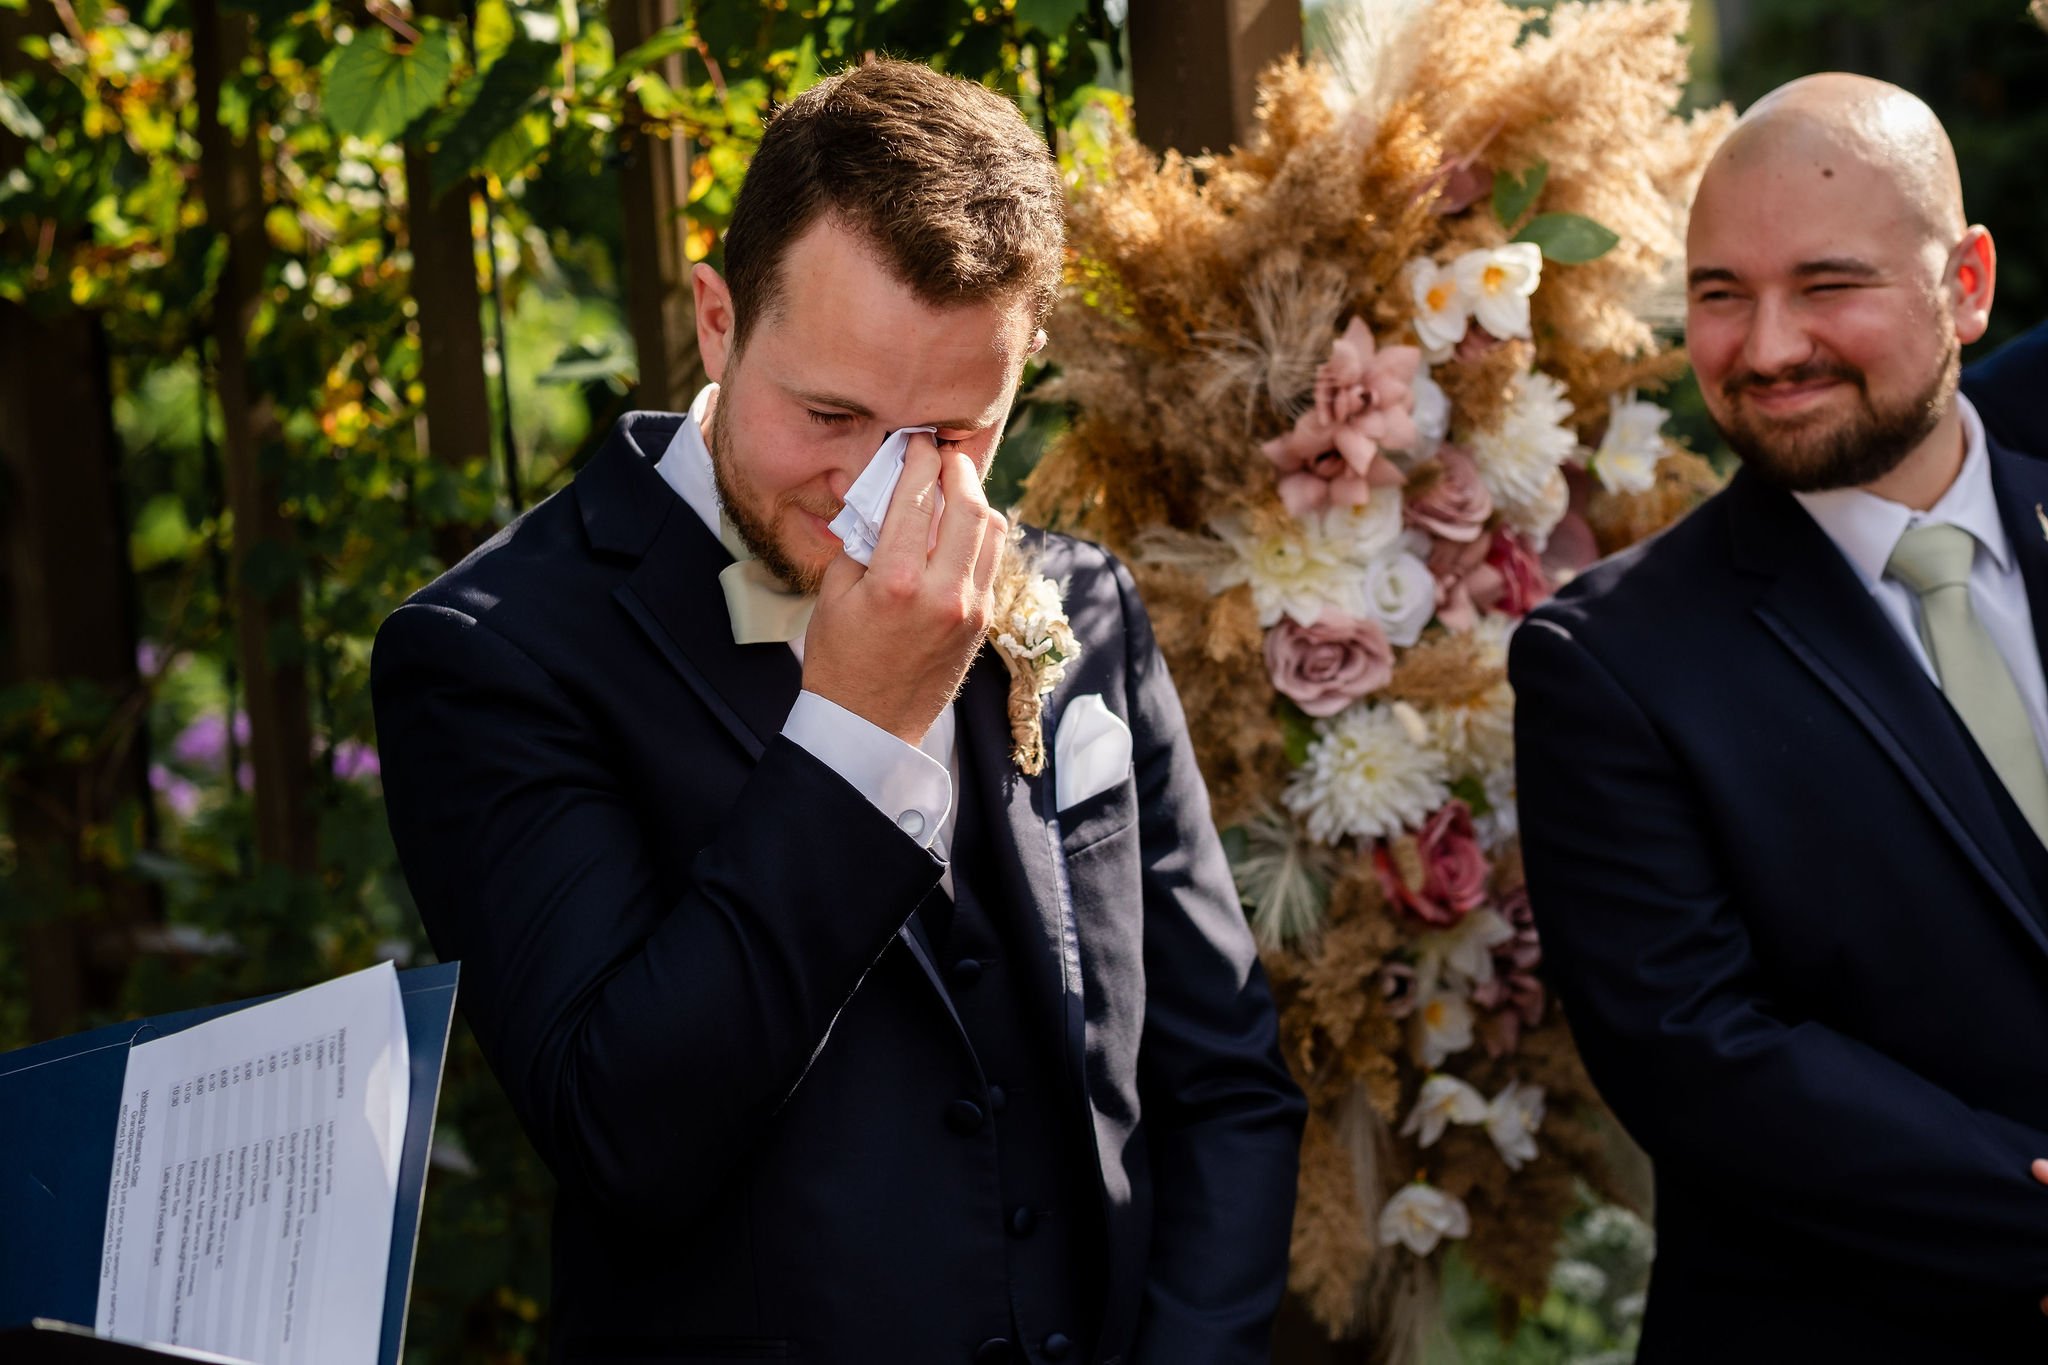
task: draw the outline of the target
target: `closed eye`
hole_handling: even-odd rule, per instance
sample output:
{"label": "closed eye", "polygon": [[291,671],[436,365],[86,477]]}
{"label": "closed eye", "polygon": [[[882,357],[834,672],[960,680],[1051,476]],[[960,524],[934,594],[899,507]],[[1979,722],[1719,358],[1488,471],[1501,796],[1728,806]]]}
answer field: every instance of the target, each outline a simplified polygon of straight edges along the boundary
{"label": "closed eye", "polygon": [[807,408],[807,415],[814,424],[827,427],[842,427],[856,420],[852,414],[841,412],[824,412]]}

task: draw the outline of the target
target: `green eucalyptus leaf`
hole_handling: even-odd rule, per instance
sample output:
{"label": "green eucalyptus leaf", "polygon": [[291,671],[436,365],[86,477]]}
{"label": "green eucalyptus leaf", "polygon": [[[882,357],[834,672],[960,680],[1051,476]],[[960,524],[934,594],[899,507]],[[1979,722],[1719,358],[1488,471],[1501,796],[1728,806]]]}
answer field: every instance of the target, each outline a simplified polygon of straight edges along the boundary
{"label": "green eucalyptus leaf", "polygon": [[1547,161],[1540,160],[1518,177],[1504,170],[1495,172],[1492,187],[1492,204],[1496,217],[1504,227],[1510,227],[1532,207],[1547,182],[1549,167]]}
{"label": "green eucalyptus leaf", "polygon": [[406,47],[390,31],[360,32],[348,46],[337,51],[329,66],[322,101],[327,120],[337,132],[376,142],[391,142],[419,117],[431,111],[448,88],[456,60],[453,40],[444,28],[421,21],[421,41]]}
{"label": "green eucalyptus leaf", "polygon": [[437,199],[479,167],[495,140],[520,121],[557,70],[560,55],[555,48],[518,40],[486,71],[472,98],[432,155],[432,193]]}
{"label": "green eucalyptus leaf", "polygon": [[1620,239],[1616,233],[1591,219],[1576,214],[1552,213],[1537,216],[1514,239],[1538,245],[1544,257],[1552,261],[1565,264],[1585,263],[1597,259],[1613,248]]}
{"label": "green eucalyptus leaf", "polygon": [[1017,0],[1015,11],[1016,23],[1020,29],[1033,29],[1047,37],[1060,37],[1079,18],[1087,12],[1089,0]]}

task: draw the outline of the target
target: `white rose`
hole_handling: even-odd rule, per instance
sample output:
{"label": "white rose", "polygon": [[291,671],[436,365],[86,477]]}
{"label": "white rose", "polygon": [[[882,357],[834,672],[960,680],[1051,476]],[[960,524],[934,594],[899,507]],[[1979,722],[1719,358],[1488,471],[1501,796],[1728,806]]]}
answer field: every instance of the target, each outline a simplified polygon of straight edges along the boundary
{"label": "white rose", "polygon": [[1434,614],[1436,602],[1435,581],[1424,561],[1413,554],[1404,551],[1377,560],[1367,568],[1364,586],[1368,607],[1381,623],[1390,642],[1399,647],[1413,646]]}

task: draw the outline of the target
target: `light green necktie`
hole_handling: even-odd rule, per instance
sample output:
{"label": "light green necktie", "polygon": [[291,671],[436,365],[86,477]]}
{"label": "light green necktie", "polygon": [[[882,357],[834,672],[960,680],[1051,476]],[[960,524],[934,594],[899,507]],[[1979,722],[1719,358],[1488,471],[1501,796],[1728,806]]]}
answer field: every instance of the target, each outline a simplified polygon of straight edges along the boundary
{"label": "light green necktie", "polygon": [[1968,531],[1954,525],[1926,524],[1904,532],[1888,563],[1886,573],[1912,590],[1920,600],[1920,632],[1947,698],[2036,834],[2048,843],[2048,774],[2019,689],[2002,655],[1972,609],[1967,585],[1977,543]]}
{"label": "light green necktie", "polygon": [[793,641],[804,634],[816,599],[793,591],[752,554],[729,521],[720,513],[720,540],[736,560],[719,574],[735,642],[741,645]]}

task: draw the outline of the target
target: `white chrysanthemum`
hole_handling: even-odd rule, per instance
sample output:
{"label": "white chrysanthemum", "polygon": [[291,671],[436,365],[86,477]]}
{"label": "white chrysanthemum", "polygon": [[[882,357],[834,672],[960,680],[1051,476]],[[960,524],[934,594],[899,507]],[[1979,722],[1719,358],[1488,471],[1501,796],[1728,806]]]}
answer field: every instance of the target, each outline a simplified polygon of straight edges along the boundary
{"label": "white chrysanthemum", "polygon": [[1473,1125],[1484,1122],[1488,1115],[1488,1101],[1465,1080],[1446,1075],[1433,1075],[1424,1083],[1415,1106],[1400,1130],[1401,1136],[1417,1136],[1419,1147],[1428,1148],[1438,1141],[1449,1124]]}
{"label": "white chrysanthemum", "polygon": [[1402,537],[1404,528],[1403,501],[1398,488],[1377,489],[1366,504],[1357,507],[1333,506],[1319,514],[1318,525],[1325,538],[1346,559],[1359,567],[1368,564],[1391,550]]}
{"label": "white chrysanthemum", "polygon": [[1469,444],[1482,480],[1505,519],[1518,530],[1529,530],[1524,520],[1540,520],[1543,537],[1562,515],[1565,489],[1560,466],[1578,451],[1577,436],[1567,423],[1573,411],[1561,381],[1537,370],[1519,378],[1508,408],[1498,428],[1473,435]]}
{"label": "white chrysanthemum", "polygon": [[1502,680],[1469,699],[1434,706],[1428,713],[1433,742],[1444,753],[1453,781],[1472,775],[1484,781],[1494,774],[1512,768],[1514,697],[1511,686]]}
{"label": "white chrysanthemum", "polygon": [[1632,392],[1625,401],[1619,394],[1610,401],[1611,413],[1606,432],[1592,462],[1592,470],[1609,493],[1643,493],[1655,484],[1657,466],[1669,449],[1661,431],[1670,414],[1659,405],[1635,399]]}
{"label": "white chrysanthemum", "polygon": [[1418,827],[1449,799],[1448,775],[1443,755],[1425,744],[1428,732],[1410,707],[1356,703],[1332,719],[1317,722],[1318,735],[1282,797],[1289,810],[1304,818],[1312,837],[1333,845],[1346,837],[1381,838]]}
{"label": "white chrysanthemum", "polygon": [[1470,320],[1471,302],[1460,288],[1453,270],[1426,258],[1416,258],[1405,267],[1408,286],[1416,308],[1413,326],[1425,355],[1433,360],[1445,356],[1466,334]]}
{"label": "white chrysanthemum", "polygon": [[1489,1135],[1505,1163],[1512,1170],[1518,1171],[1539,1153],[1533,1136],[1541,1127],[1545,1114],[1545,1090],[1540,1086],[1512,1082],[1487,1105],[1484,1121]]}
{"label": "white chrysanthemum", "polygon": [[1515,242],[1491,249],[1478,249],[1464,253],[1452,264],[1452,272],[1477,321],[1490,335],[1500,338],[1530,338],[1530,300],[1540,281],[1542,258],[1540,248],[1533,243]]}
{"label": "white chrysanthemum", "polygon": [[1462,1239],[1470,1235],[1470,1217],[1466,1207],[1455,1195],[1418,1181],[1397,1192],[1382,1209],[1377,1228],[1382,1245],[1401,1244],[1421,1258],[1430,1255],[1444,1238]]}
{"label": "white chrysanthemum", "polygon": [[1366,613],[1358,565],[1350,560],[1346,547],[1324,533],[1319,525],[1299,523],[1264,536],[1255,532],[1240,518],[1230,517],[1217,522],[1212,529],[1234,552],[1231,561],[1211,575],[1209,585],[1214,594],[1242,584],[1250,584],[1261,627],[1272,627],[1285,615],[1302,625],[1312,625],[1327,608],[1355,617]]}
{"label": "white chrysanthemum", "polygon": [[1488,807],[1486,815],[1475,817],[1474,828],[1482,849],[1492,855],[1519,833],[1516,780],[1512,765],[1507,765],[1484,777],[1482,781]]}

